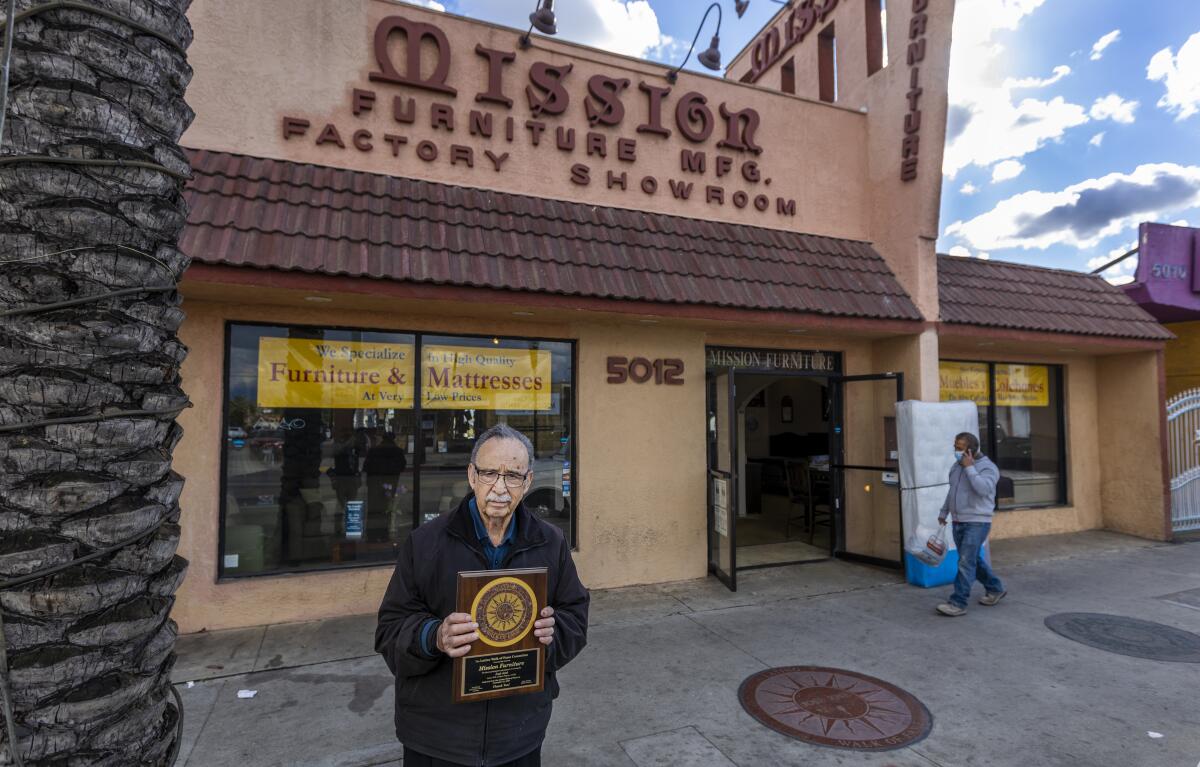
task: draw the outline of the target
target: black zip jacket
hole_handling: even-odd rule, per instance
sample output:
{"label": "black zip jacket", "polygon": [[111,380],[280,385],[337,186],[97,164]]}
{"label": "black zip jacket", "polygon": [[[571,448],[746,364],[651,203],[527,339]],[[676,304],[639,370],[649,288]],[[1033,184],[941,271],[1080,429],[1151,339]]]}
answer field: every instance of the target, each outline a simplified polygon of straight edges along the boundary
{"label": "black zip jacket", "polygon": [[452,660],[443,654],[430,659],[420,649],[420,628],[430,618],[442,619],[456,610],[457,572],[489,569],[471,517],[467,496],[454,512],[416,528],[402,547],[394,573],[379,610],[374,646],[395,676],[395,725],[398,739],[408,747],[427,755],[463,765],[486,766],[510,762],[531,752],[542,743],[559,688],[555,673],[581,651],[586,643],[589,594],[579,580],[567,542],[558,528],[534,516],[521,503],[516,510],[517,534],[502,568],[548,567],[547,599],[556,619],[554,640],[547,649],[544,691],[484,701],[452,704]]}

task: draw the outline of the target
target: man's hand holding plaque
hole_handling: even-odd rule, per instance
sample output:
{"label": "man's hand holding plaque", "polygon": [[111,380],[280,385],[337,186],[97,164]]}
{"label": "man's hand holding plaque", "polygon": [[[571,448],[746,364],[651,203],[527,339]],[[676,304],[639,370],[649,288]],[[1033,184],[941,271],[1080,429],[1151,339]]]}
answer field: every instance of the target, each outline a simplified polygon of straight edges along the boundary
{"label": "man's hand holding plaque", "polygon": [[552,607],[547,606],[540,611],[541,618],[534,623],[535,633],[542,645],[548,646],[554,641],[554,629],[555,621],[554,616],[554,611]]}
{"label": "man's hand holding plaque", "polygon": [[436,644],[437,649],[452,658],[458,658],[468,653],[471,648],[471,643],[478,639],[477,625],[469,614],[456,612],[447,616],[442,622],[437,631]]}

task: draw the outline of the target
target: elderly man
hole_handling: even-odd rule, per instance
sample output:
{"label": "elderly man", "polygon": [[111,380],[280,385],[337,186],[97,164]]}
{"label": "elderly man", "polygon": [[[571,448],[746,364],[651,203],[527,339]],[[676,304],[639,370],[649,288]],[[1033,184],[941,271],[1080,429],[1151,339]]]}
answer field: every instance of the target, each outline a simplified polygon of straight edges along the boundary
{"label": "elderly man", "polygon": [[940,614],[953,617],[965,614],[973,583],[977,579],[984,585],[986,593],[979,601],[984,606],[995,606],[1006,594],[1003,584],[980,552],[988,536],[995,507],[996,487],[1000,476],[997,465],[979,451],[979,440],[974,434],[964,432],[957,435],[954,442],[955,461],[949,473],[949,491],[939,516],[939,522],[945,526],[948,515],[953,515],[953,538],[958,551],[959,561],[954,591],[948,601],[938,605],[937,610]]}
{"label": "elderly man", "polygon": [[[466,474],[472,491],[453,512],[415,529],[401,550],[395,571],[379,611],[374,645],[395,676],[395,724],[398,739],[404,744],[404,767],[455,765],[530,767],[540,765],[541,746],[559,688],[555,673],[581,651],[586,642],[589,594],[578,579],[568,543],[559,530],[528,511],[520,501],[532,483],[533,446],[523,434],[505,425],[498,425],[481,434],[474,447]],[[479,636],[469,614],[456,612],[456,574],[461,571],[531,567],[548,567],[547,602],[534,626],[534,633],[547,648],[544,691],[477,702],[452,704],[452,659],[465,655]]]}

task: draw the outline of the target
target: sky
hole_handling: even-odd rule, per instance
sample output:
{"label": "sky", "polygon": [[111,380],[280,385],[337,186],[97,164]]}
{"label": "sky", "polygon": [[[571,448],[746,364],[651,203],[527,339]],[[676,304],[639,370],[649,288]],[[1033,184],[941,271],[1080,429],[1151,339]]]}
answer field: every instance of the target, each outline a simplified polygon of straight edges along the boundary
{"label": "sky", "polygon": [[[1200,0],[958,0],[954,24],[939,252],[1085,271],[1094,269],[1135,247],[1138,222],[1151,221],[1200,227]],[[664,63],[677,64],[687,51],[708,3],[698,0],[556,0],[559,38]],[[525,27],[536,0],[414,0],[418,4],[507,25]],[[780,7],[771,0],[752,0],[744,18],[738,19],[731,0],[722,3],[721,49],[726,65]],[[1136,257],[1103,273],[1112,282],[1130,281]],[[715,11],[705,24],[696,49],[703,51],[716,27]]]}

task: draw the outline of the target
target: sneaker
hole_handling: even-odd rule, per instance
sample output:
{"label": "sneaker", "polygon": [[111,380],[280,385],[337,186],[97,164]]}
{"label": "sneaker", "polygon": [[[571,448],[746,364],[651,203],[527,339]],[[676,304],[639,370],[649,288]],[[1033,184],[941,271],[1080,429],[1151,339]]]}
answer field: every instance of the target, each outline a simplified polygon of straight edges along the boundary
{"label": "sneaker", "polygon": [[979,599],[979,604],[987,606],[994,606],[1007,594],[1006,590],[994,593],[987,593]]}
{"label": "sneaker", "polygon": [[966,610],[948,602],[945,602],[938,605],[936,609],[939,614],[947,616],[954,617],[965,615]]}

